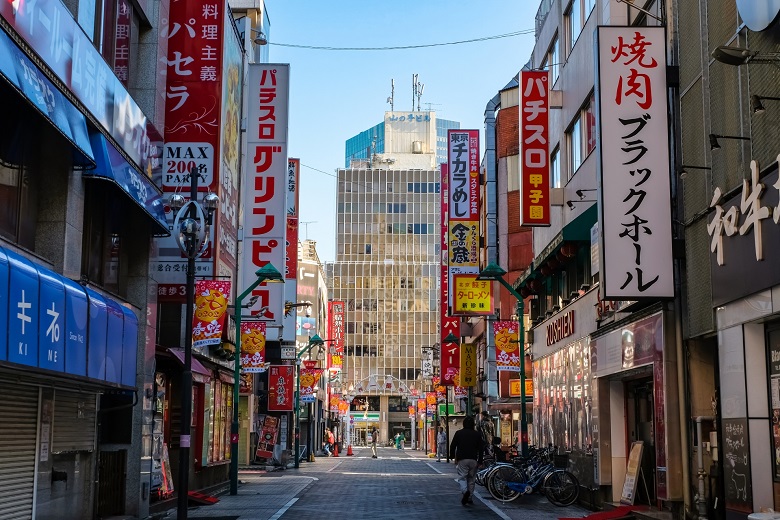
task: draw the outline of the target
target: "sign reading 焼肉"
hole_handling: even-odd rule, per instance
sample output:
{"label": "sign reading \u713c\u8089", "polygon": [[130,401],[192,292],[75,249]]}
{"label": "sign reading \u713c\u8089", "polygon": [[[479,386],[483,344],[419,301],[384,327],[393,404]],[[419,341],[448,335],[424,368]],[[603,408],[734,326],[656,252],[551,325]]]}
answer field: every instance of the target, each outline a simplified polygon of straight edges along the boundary
{"label": "sign reading \u713c\u8089", "polygon": [[599,195],[603,289],[605,299],[624,300],[647,298],[666,298],[674,296],[672,261],[671,213],[670,200],[665,31],[663,27],[631,27],[603,26],[598,28],[598,84],[601,170]]}

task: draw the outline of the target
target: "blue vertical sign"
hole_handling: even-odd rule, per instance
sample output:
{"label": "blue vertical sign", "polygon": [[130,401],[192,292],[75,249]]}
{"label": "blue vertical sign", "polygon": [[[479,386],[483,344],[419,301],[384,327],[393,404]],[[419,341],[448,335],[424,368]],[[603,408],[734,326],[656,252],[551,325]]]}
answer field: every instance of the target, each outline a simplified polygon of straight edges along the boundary
{"label": "blue vertical sign", "polygon": [[129,309],[123,306],[122,310],[124,314],[123,353],[122,358],[122,363],[121,384],[132,387],[136,386],[136,370],[138,343],[138,323],[136,315]]}
{"label": "blue vertical sign", "polygon": [[65,289],[61,277],[46,269],[39,267],[38,272],[40,284],[39,313],[39,350],[38,367],[46,369],[64,372],[65,362],[64,352],[65,338],[64,330],[65,314]]}
{"label": "blue vertical sign", "polygon": [[8,353],[8,317],[9,311],[8,307],[9,283],[9,266],[7,257],[4,250],[0,247],[0,360],[6,360]]}
{"label": "blue vertical sign", "polygon": [[9,347],[8,361],[31,366],[37,366],[38,358],[38,330],[39,284],[37,271],[30,261],[15,253],[7,251],[10,268],[8,343]]}
{"label": "blue vertical sign", "polygon": [[114,383],[120,383],[121,379],[123,339],[123,329],[124,315],[119,304],[111,299],[107,298],[106,301],[107,314],[108,318],[107,325],[107,336],[105,366],[105,380]]}
{"label": "blue vertical sign", "polygon": [[87,376],[87,337],[88,303],[86,293],[80,285],[68,279],[63,279],[65,286],[65,329],[64,333],[65,341],[65,371],[70,374]]}
{"label": "blue vertical sign", "polygon": [[89,303],[88,340],[88,367],[87,376],[91,378],[105,380],[105,375],[106,346],[107,340],[107,323],[108,319],[105,299],[93,290],[86,288]]}

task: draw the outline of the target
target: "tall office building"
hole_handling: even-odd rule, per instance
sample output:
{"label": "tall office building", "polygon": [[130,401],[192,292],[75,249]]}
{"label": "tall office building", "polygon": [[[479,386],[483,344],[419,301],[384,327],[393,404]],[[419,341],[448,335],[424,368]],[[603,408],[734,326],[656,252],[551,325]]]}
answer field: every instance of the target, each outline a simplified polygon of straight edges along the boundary
{"label": "tall office building", "polygon": [[417,403],[410,395],[413,390],[423,390],[424,382],[419,379],[422,349],[433,346],[437,342],[439,246],[440,178],[436,162],[436,121],[426,112],[414,112],[415,121],[401,120],[398,112],[387,112],[384,121],[385,151],[374,155],[372,164],[338,170],[337,217],[337,251],[335,263],[328,266],[331,299],[346,302],[344,368],[341,381],[356,397],[352,402],[353,442],[360,443],[374,425],[380,430],[380,439],[386,440],[403,430],[408,441],[413,437],[407,406]]}
{"label": "tall office building", "polygon": [[[353,166],[353,161],[358,164],[364,164],[372,154],[382,154],[386,151],[385,136],[385,128],[386,120],[376,125],[359,133],[346,141],[345,164],[346,169]],[[436,168],[447,159],[446,137],[448,129],[460,129],[460,122],[437,118],[435,111],[407,112],[394,111],[389,113],[391,120],[399,125],[412,123],[416,124],[421,121],[432,122],[436,132],[435,145],[434,151],[436,155],[435,164]]]}

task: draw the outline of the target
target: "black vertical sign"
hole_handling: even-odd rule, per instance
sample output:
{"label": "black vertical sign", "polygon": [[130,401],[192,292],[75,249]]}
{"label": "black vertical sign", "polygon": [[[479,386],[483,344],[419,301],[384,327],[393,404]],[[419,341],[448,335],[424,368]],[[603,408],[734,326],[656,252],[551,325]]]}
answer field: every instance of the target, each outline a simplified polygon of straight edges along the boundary
{"label": "black vertical sign", "polygon": [[776,329],[768,331],[768,342],[769,346],[768,353],[768,360],[770,383],[770,402],[772,410],[771,426],[772,428],[774,471],[774,481],[780,481],[780,329]]}
{"label": "black vertical sign", "polygon": [[723,461],[726,501],[726,508],[749,513],[753,511],[752,504],[752,489],[750,468],[748,429],[747,418],[722,419]]}

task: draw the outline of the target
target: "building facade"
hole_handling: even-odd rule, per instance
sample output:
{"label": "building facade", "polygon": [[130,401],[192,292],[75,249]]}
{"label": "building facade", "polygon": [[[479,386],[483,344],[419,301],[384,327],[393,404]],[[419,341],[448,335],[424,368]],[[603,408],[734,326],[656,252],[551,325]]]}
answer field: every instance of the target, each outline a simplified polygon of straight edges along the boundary
{"label": "building facade", "polygon": [[395,111],[386,120],[352,137],[346,141],[345,152],[345,167],[348,168],[353,165],[353,161],[357,161],[354,166],[366,165],[368,160],[376,154],[382,154],[391,149],[390,145],[386,143],[386,125],[388,121],[394,122],[398,132],[406,132],[403,128],[404,122],[408,125],[422,121],[434,121],[436,135],[435,142],[436,166],[447,161],[447,151],[446,138],[448,129],[459,129],[461,123],[436,117],[435,111],[427,111],[407,112]]}

